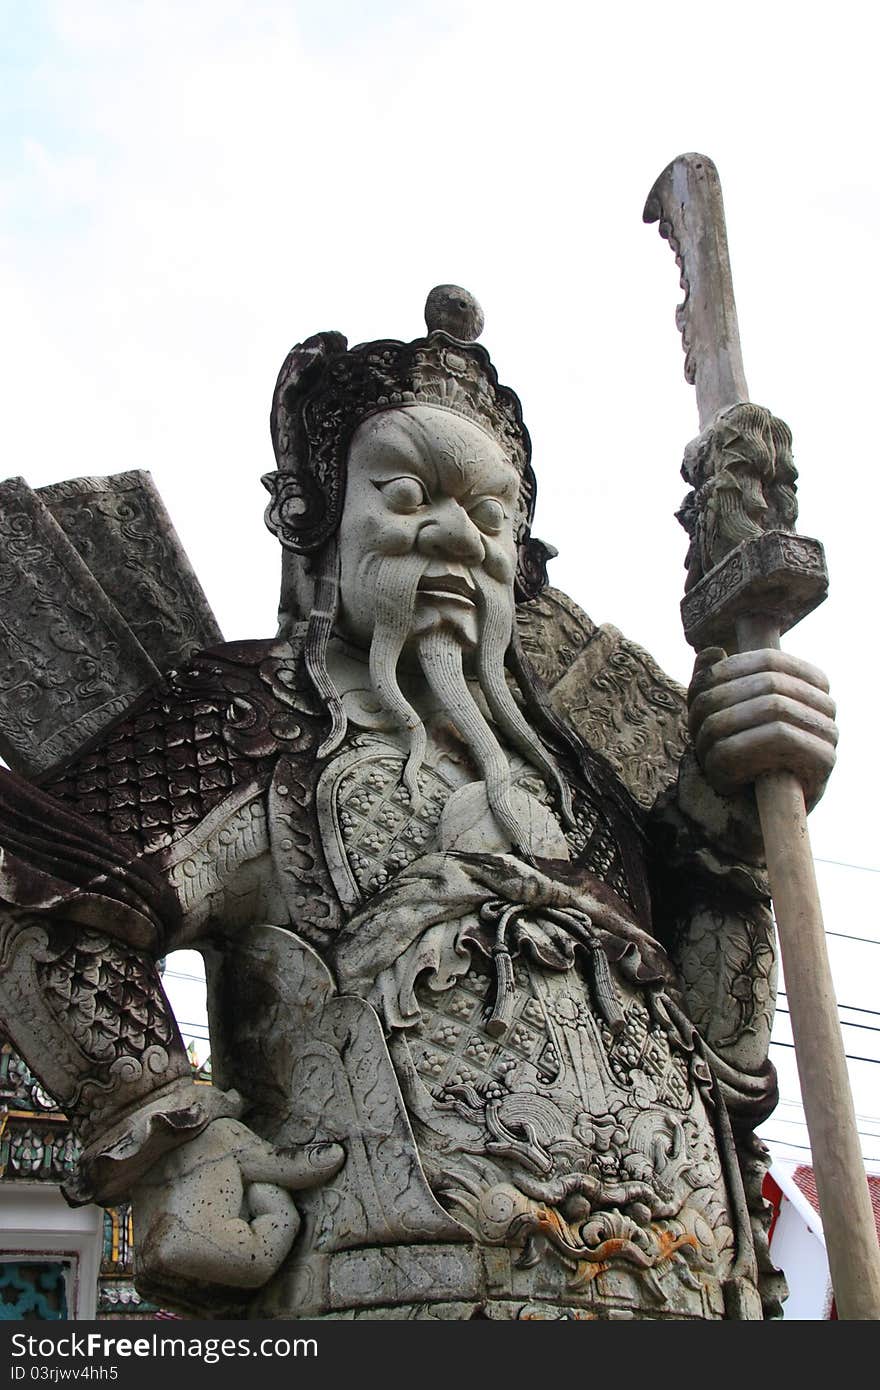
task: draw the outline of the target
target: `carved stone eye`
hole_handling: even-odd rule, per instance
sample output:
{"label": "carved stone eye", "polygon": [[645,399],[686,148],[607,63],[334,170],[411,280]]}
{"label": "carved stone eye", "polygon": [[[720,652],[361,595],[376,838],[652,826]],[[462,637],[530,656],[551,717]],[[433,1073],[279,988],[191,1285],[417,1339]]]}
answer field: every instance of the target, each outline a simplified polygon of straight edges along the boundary
{"label": "carved stone eye", "polygon": [[399,477],[384,483],[376,484],[388,505],[393,511],[405,514],[414,512],[428,501],[424,487],[415,477]]}
{"label": "carved stone eye", "polygon": [[483,532],[494,535],[500,532],[506,520],[506,515],[500,503],[495,498],[483,498],[469,510],[469,515],[476,526]]}

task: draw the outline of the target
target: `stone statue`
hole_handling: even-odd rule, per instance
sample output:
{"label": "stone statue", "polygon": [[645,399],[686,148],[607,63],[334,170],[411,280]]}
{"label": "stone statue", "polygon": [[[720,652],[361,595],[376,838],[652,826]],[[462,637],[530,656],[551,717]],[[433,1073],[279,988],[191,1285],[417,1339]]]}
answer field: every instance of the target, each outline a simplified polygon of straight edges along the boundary
{"label": "stone statue", "polygon": [[[773,935],[750,779],[771,768],[793,767],[814,804],[834,761],[833,707],[820,673],[780,651],[700,655],[688,700],[642,650],[546,584],[548,549],[530,535],[536,487],[520,406],[476,341],[483,315],[466,291],[443,285],[428,297],[425,338],[349,346],[339,333],[315,335],[288,354],[273,395],[269,525],[284,547],[281,623],[276,639],[222,643],[145,474],[81,480],[33,493],[20,480],[6,485],[0,590],[8,601],[0,726],[10,772],[0,778],[0,1006],[12,1041],[72,1117],[83,1149],[71,1201],[133,1201],[139,1285],[150,1297],[197,1315],[471,1319],[757,1319],[778,1314],[782,1283],[767,1257],[760,1184],[766,1153],[752,1132],[776,1103],[768,1050],[776,976]],[[206,957],[214,1086],[195,1086],[155,963],[178,947],[197,947]],[[685,460],[701,486],[710,456],[718,489],[741,476],[711,431]]]}

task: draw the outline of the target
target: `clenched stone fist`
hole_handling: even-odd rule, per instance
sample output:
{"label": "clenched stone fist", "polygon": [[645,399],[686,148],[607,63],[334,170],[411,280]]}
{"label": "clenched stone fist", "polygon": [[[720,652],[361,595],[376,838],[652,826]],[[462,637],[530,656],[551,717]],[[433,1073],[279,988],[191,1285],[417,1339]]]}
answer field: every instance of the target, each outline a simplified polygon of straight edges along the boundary
{"label": "clenched stone fist", "polygon": [[828,693],[828,683],[821,671],[799,658],[775,649],[757,650],[730,656],[715,646],[698,654],[688,695],[689,725],[697,756],[712,787],[726,795],[767,772],[790,770],[801,782],[808,811],[821,797],[835,761],[838,731],[834,722],[835,706]]}

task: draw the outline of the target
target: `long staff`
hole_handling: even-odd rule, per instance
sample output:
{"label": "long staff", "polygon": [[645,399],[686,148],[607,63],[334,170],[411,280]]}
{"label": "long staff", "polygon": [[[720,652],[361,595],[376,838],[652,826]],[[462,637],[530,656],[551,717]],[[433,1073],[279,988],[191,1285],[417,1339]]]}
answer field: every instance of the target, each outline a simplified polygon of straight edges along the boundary
{"label": "long staff", "polygon": [[[722,443],[691,457],[692,504],[684,522],[691,533],[694,562],[682,609],[686,638],[698,650],[715,643],[745,651],[779,647],[779,636],[825,598],[827,578],[821,544],[794,533],[794,476],[784,426],[748,403],[733,291],[720,182],[713,162],[701,154],[684,154],[672,162],[655,182],[645,206],[644,221],[656,222],[677,256],[685,298],[675,314],[686,354],[685,376],[696,388],[701,431],[715,425]],[[801,786],[792,772],[770,772],[757,777],[755,788],[790,1008],[793,1036],[832,1282],[839,1318],[880,1320],[880,1252],[862,1158],[828,956]],[[740,445],[723,454],[724,436]]]}

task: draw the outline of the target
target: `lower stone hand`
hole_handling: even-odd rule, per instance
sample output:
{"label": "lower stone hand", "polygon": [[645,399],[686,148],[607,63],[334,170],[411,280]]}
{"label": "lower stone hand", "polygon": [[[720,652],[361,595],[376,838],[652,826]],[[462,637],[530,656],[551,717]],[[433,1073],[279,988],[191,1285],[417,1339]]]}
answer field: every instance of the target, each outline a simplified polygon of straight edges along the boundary
{"label": "lower stone hand", "polygon": [[187,1307],[198,1289],[214,1288],[221,1297],[233,1290],[252,1291],[266,1283],[281,1265],[293,1244],[302,1222],[291,1193],[316,1186],[332,1177],[344,1162],[344,1150],[337,1144],[313,1144],[291,1153],[279,1151],[235,1119],[215,1119],[199,1136],[165,1155],[132,1192],[137,1285],[147,1296]]}

